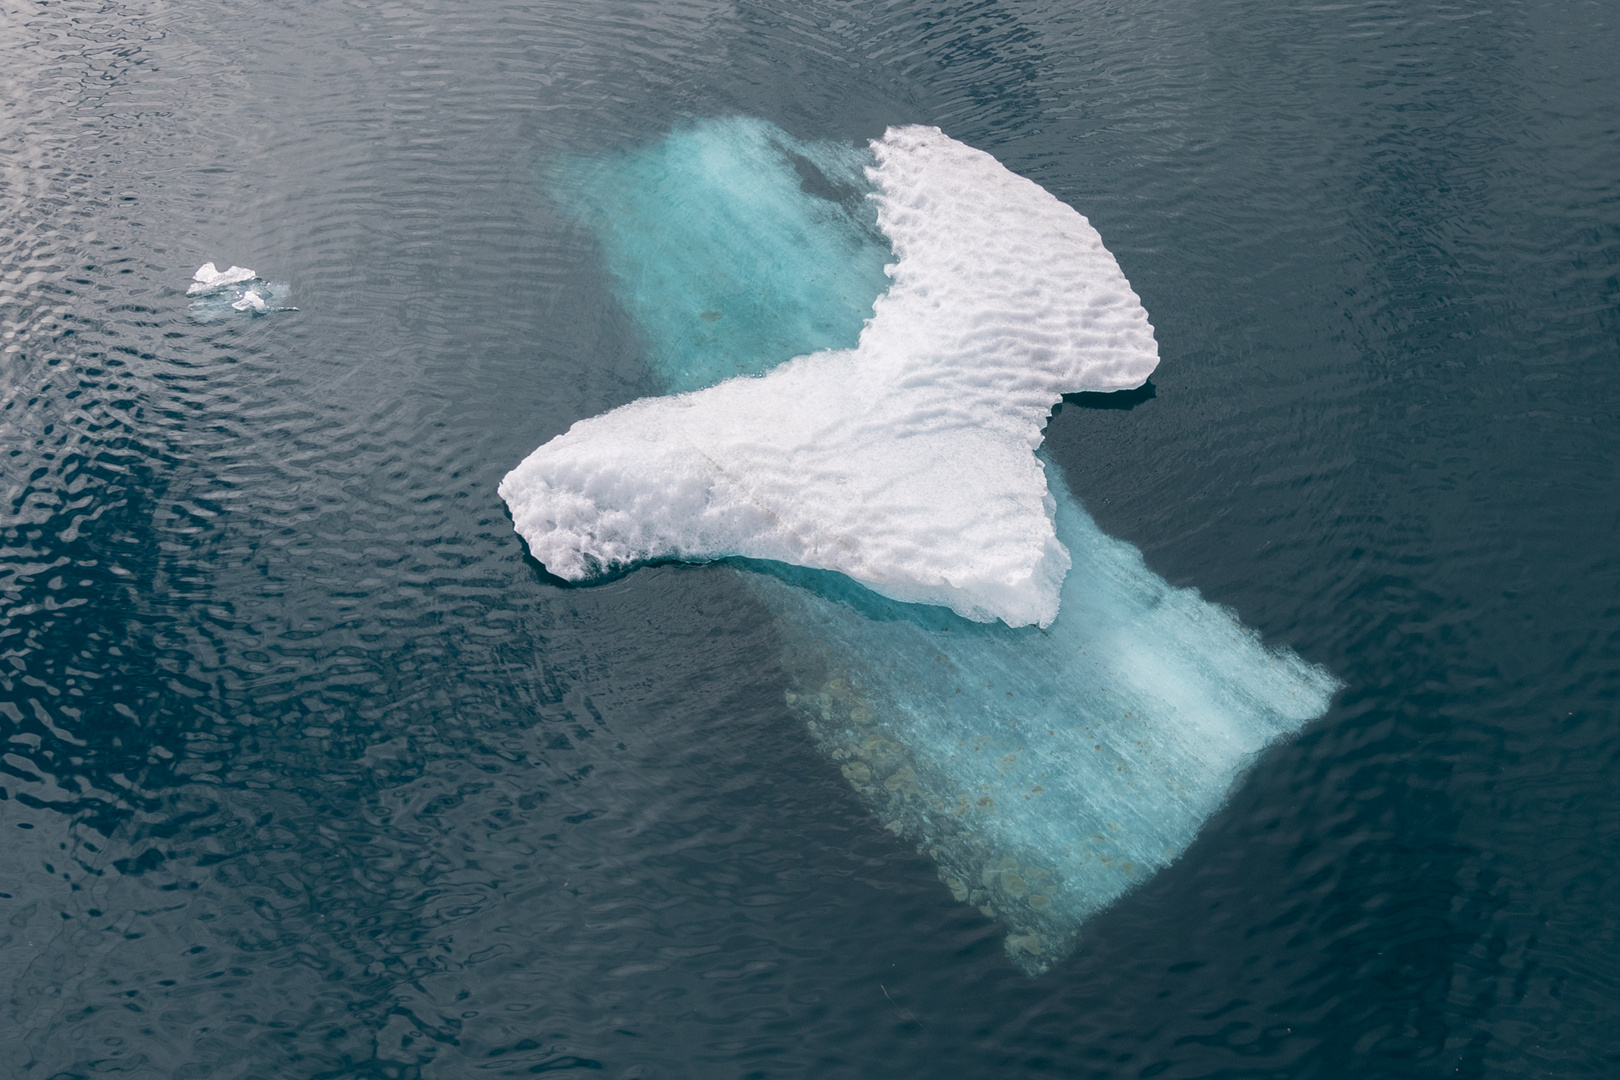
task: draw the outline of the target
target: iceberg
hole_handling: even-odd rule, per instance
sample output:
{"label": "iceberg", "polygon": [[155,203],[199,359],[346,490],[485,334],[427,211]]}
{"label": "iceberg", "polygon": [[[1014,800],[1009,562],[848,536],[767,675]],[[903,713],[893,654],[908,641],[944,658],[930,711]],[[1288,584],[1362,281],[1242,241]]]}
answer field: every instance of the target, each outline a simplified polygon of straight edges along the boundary
{"label": "iceberg", "polygon": [[931,127],[895,128],[874,144],[877,222],[896,254],[889,291],[878,299],[855,348],[806,354],[757,378],[735,377],[707,389],[637,402],[585,421],[535,451],[504,478],[499,489],[533,555],[558,577],[578,581],[654,559],[701,561],[738,555],[839,572],[894,600],[943,605],[972,620],[1050,626],[1070,556],[1056,536],[1045,475],[1034,454],[1052,408],[1065,393],[1139,387],[1158,364],[1157,348],[1147,313],[1087,219],[1036,185]]}
{"label": "iceberg", "polygon": [[1008,957],[1034,975],[1071,951],[1085,921],[1177,858],[1266,747],[1324,713],[1339,685],[1329,673],[1262,641],[1230,612],[1155,576],[1132,545],[1103,535],[1039,447],[1049,411],[1061,392],[1140,386],[1158,359],[1146,312],[1086,219],[1027,180],[931,128],[891,128],[864,157],[841,146],[800,141],[761,121],[731,118],[687,124],[656,145],[560,167],[551,176],[556,200],[598,234],[618,298],[643,333],[649,366],[673,396],[644,400],[580,423],[527,458],[501,484],[516,526],[547,570],[579,580],[649,558],[726,559],[773,617],[789,682],[786,705],[886,827],[930,855],[951,894],[1004,924]]}
{"label": "iceberg", "polygon": [[931,855],[952,894],[1008,925],[1007,950],[1033,974],[1072,950],[1084,921],[1175,860],[1266,746],[1324,713],[1338,683],[1288,651],[1269,649],[1227,610],[1205,602],[1195,590],[1174,588],[1148,570],[1135,547],[1104,535],[1070,495],[1055,464],[1046,462],[1056,500],[1057,533],[1075,557],[1062,589],[1062,613],[1048,630],[976,623],[935,608],[889,602],[832,575],[761,566],[753,584],[774,615],[790,680],[789,705],[887,827]]}

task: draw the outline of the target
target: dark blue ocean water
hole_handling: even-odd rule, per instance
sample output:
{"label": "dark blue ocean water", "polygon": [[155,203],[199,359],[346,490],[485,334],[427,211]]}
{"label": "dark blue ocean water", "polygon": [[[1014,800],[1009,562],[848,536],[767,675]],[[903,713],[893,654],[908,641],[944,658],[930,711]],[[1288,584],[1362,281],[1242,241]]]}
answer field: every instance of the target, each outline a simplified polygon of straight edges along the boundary
{"label": "dark blue ocean water", "polygon": [[[0,902],[0,1075],[171,1077],[1266,1077],[1612,1076],[1620,1067],[1620,454],[1620,31],[1605,4],[743,3],[176,5],[0,2]],[[869,140],[893,122],[935,123],[1088,214],[1152,315],[1164,361],[1132,408],[1061,407],[1045,445],[1103,530],[1347,684],[1326,716],[1268,753],[1179,861],[1089,923],[1073,956],[1032,979],[1007,960],[1001,927],[950,896],[929,859],[887,830],[783,704],[790,677],[776,626],[739,574],[662,565],[592,588],[562,589],[525,556],[494,486],[523,455],[578,420],[660,389],[592,234],[547,195],[555,163],[647,143],[688,118],[758,116],[805,140]],[[183,288],[204,260],[241,263],[290,286],[297,312],[196,323]]]}

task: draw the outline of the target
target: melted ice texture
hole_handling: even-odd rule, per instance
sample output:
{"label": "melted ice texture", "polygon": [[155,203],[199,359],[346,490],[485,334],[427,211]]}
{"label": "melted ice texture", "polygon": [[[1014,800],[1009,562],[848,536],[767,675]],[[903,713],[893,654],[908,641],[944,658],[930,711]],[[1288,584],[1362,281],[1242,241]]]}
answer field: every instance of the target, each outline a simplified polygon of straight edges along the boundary
{"label": "melted ice texture", "polygon": [[852,350],[827,350],[796,358],[761,377],[740,377],[694,393],[638,401],[576,425],[533,452],[499,486],[530,552],[554,575],[576,581],[652,559],[695,561],[741,556],[839,572],[896,601],[942,605],[973,621],[1048,626],[1056,617],[1070,556],[1053,528],[1054,503],[1036,455],[1051,408],[1065,393],[1137,388],[1157,366],[1157,348],[1147,313],[1087,219],[1035,184],[930,126],[892,128],[874,144],[877,221],[899,258],[889,269],[892,281]]}

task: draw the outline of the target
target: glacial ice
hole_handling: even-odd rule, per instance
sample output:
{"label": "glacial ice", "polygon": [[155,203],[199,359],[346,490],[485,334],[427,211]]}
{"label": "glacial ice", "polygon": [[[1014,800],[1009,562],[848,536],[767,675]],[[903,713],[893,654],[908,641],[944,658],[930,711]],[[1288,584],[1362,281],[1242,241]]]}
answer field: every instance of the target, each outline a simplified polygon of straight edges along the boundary
{"label": "glacial ice", "polygon": [[855,348],[803,355],[759,378],[736,378],[679,396],[644,399],[580,423],[535,451],[504,478],[499,489],[533,555],[555,576],[578,581],[654,558],[699,561],[738,556],[837,571],[894,600],[944,605],[972,620],[1048,626],[1056,616],[1069,556],[1055,534],[1044,472],[1035,457],[1050,410],[1066,392],[1140,387],[1158,363],[1157,349],[1146,313],[1101,239],[1082,216],[1037,185],[933,128],[905,127],[874,141],[877,221],[897,255],[888,292],[879,298]]}
{"label": "glacial ice", "polygon": [[[1155,576],[1134,546],[1104,535],[1071,494],[1055,464],[1024,445],[1049,499],[1055,538],[1073,561],[1046,629],[966,619],[945,608],[890,600],[840,574],[773,561],[731,560],[775,622],[790,688],[787,704],[884,825],[931,856],[951,894],[1004,923],[1008,957],[1033,975],[1068,954],[1085,920],[1176,859],[1266,746],[1324,713],[1339,683],[1286,649],[1269,649],[1230,612]],[[737,374],[764,374],[813,347],[848,348],[871,311],[855,288],[879,273],[890,252],[861,235],[863,203],[836,190],[852,176],[847,150],[796,140],[760,121],[725,119],[688,124],[659,144],[576,167],[556,194],[600,235],[617,297],[643,332],[650,371],[670,390],[693,390]],[[1028,248],[1029,273],[980,281],[992,294],[959,298],[973,313],[1026,312],[1020,292],[1046,252]],[[956,175],[963,200],[1013,199],[1020,190],[981,164]],[[742,258],[750,267],[741,296],[715,295],[715,270]],[[718,337],[692,332],[700,312],[722,313]],[[858,383],[908,397],[927,388],[872,379]],[[1124,285],[1112,261],[1091,264],[1109,289]],[[827,422],[816,435],[837,440],[859,427]],[[749,176],[761,189],[748,199],[727,199],[728,185],[746,191]],[[604,215],[594,190],[608,190],[618,213]],[[853,365],[822,367],[828,378],[854,378]],[[940,408],[975,400],[970,377],[969,387]],[[798,183],[808,164],[821,174],[818,183]],[[1075,294],[1053,292],[1045,299],[1059,305]],[[970,263],[986,245],[956,253]]]}

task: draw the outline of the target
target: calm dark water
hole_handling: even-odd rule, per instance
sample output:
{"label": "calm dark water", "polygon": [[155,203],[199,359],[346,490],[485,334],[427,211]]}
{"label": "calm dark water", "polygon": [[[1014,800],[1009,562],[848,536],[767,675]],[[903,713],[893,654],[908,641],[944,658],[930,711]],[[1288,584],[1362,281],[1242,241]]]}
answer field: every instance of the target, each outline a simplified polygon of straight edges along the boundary
{"label": "calm dark water", "polygon": [[[0,0],[0,821],[0,1073],[22,1077],[457,1077],[571,1073],[620,1077],[1271,1077],[1614,1076],[1620,1061],[1620,370],[1620,34],[1605,4],[948,3],[29,4]],[[1047,445],[1104,529],[1348,684],[1331,713],[1267,756],[1182,860],[1092,923],[1075,956],[1034,980],[1009,964],[996,926],[949,896],[929,861],[883,830],[782,704],[786,678],[771,621],[733,574],[686,566],[642,570],[600,588],[559,590],[525,560],[494,485],[525,453],[579,419],[655,390],[589,236],[549,205],[540,178],[553,161],[658,137],[684,116],[759,115],[804,138],[871,139],[891,122],[933,122],[1077,205],[1098,227],[1155,320],[1163,357],[1153,396],[1130,409],[1062,408]],[[292,285],[299,313],[197,325],[182,290],[202,261],[239,262]]]}

